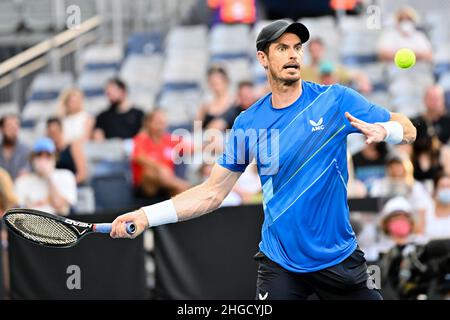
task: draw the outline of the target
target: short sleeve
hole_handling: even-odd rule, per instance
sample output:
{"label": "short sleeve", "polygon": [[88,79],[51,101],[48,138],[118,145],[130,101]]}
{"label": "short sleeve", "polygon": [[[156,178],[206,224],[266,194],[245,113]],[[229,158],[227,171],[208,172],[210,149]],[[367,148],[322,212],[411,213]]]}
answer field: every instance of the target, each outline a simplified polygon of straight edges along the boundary
{"label": "short sleeve", "polygon": [[217,163],[223,167],[235,172],[244,172],[246,168],[251,161],[249,153],[249,137],[246,131],[242,124],[241,115],[236,118],[234,122],[232,129],[227,132],[227,137],[223,154],[217,159]]}
{"label": "short sleeve", "polygon": [[[389,121],[391,116],[389,111],[385,108],[372,103],[360,94],[354,90],[350,88],[339,86],[341,98],[339,100],[339,106],[341,109],[342,113],[348,112],[355,117],[361,120],[369,123],[384,122]],[[347,119],[345,119],[348,129],[348,133],[360,132],[350,124]]]}
{"label": "short sleeve", "polygon": [[67,170],[60,169],[56,171],[55,170],[54,181],[58,188],[59,192],[60,192],[62,197],[71,205],[75,205],[77,201],[77,189],[75,175],[74,177],[73,173]]}

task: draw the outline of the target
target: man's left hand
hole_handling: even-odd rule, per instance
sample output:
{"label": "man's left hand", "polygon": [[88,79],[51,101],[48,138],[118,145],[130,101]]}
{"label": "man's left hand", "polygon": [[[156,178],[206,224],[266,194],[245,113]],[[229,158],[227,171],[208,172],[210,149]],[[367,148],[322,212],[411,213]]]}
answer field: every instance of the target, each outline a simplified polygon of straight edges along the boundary
{"label": "man's left hand", "polygon": [[345,115],[350,122],[351,125],[359,130],[363,134],[366,136],[366,144],[381,142],[386,138],[387,132],[383,126],[379,124],[373,124],[365,122],[351,115],[350,113],[346,112]]}

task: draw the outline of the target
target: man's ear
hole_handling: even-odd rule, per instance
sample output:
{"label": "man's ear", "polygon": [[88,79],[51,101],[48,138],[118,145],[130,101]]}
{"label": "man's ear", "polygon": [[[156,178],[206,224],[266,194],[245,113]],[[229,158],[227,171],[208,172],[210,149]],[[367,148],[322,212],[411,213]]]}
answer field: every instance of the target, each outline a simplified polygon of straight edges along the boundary
{"label": "man's ear", "polygon": [[259,62],[264,69],[267,69],[268,67],[267,55],[262,51],[257,51],[257,58]]}

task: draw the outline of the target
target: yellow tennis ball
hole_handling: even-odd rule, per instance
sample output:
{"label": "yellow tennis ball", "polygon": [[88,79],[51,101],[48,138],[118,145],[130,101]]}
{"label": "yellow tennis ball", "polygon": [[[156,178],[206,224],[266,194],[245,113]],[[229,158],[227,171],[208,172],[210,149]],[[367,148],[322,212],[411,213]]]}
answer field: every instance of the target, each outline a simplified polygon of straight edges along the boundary
{"label": "yellow tennis ball", "polygon": [[405,69],[412,67],[415,63],[416,61],[416,57],[413,51],[409,49],[405,48],[401,49],[396,52],[394,60],[396,65],[400,68]]}

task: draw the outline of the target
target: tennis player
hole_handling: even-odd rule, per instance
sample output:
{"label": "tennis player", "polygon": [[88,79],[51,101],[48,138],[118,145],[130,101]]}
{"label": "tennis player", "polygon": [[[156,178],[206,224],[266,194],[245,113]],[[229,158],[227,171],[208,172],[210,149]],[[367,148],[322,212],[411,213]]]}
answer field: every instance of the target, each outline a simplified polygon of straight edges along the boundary
{"label": "tennis player", "polygon": [[191,219],[217,209],[252,159],[256,160],[263,189],[265,219],[262,228],[262,240],[255,258],[259,261],[256,299],[305,299],[314,292],[320,299],[382,299],[379,291],[367,285],[367,268],[364,254],[358,247],[356,238],[349,221],[349,210],[347,202],[347,135],[356,132],[364,134],[368,144],[383,141],[394,144],[411,143],[415,140],[416,130],[407,117],[371,103],[355,91],[337,84],[328,86],[302,81],[303,45],[309,38],[309,31],[302,23],[278,20],[263,28],[256,39],[257,58],[266,71],[272,92],[263,97],[247,110],[239,115],[235,121],[224,152],[215,165],[207,181],[180,194],[171,199],[120,216],[114,221],[111,236],[117,238],[130,238],[125,229],[125,223],[131,221],[137,225],[138,230],[134,237],[150,227]]}

